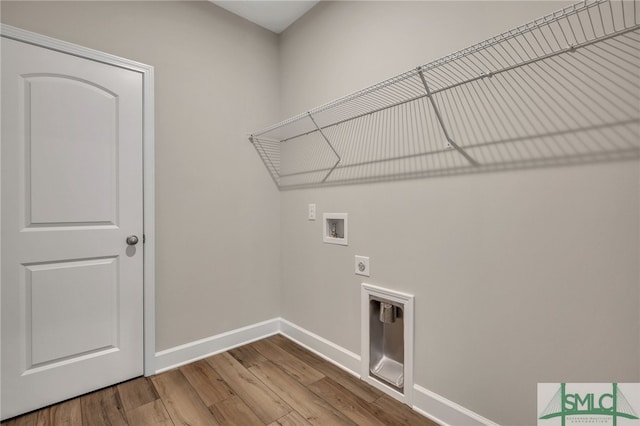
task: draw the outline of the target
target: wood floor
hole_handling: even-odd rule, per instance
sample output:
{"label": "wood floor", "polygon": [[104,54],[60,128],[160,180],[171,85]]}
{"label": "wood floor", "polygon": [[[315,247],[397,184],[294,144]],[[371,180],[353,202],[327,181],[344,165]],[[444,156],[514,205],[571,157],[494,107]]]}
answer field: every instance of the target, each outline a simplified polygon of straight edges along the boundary
{"label": "wood floor", "polygon": [[417,425],[438,426],[411,409],[280,335],[276,335],[260,341],[169,371],[147,378],[139,378],[3,422],[1,426],[38,426],[57,425],[74,426],[129,425],[133,426],[156,425],[267,425],[271,426],[316,425]]}

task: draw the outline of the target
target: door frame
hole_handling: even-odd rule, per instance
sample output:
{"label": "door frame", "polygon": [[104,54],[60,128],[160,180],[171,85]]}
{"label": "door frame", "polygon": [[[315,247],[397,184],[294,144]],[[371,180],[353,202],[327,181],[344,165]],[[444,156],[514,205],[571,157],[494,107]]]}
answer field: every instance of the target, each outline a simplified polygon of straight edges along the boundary
{"label": "door frame", "polygon": [[143,344],[144,358],[144,376],[155,375],[155,193],[154,114],[154,67],[88,48],[4,24],[0,24],[0,36],[22,42],[133,71],[141,74],[143,82],[143,221],[144,246],[143,269],[143,322],[144,340]]}

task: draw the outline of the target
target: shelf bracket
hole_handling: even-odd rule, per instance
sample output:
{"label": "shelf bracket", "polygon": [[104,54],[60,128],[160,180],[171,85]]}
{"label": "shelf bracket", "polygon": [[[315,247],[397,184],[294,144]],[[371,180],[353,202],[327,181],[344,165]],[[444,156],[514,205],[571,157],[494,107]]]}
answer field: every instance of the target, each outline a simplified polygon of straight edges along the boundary
{"label": "shelf bracket", "polygon": [[331,168],[327,174],[322,180],[321,183],[325,183],[327,179],[339,164],[341,160],[340,156],[331,143],[322,130],[318,125],[310,112],[307,113],[317,130],[324,139],[337,158],[336,162]]}
{"label": "shelf bracket", "polygon": [[471,165],[476,166],[481,165],[474,159],[461,147],[452,139],[447,131],[446,127],[439,110],[436,104],[431,91],[427,83],[422,67],[418,67],[418,72],[423,84],[426,91],[427,96],[432,106],[438,121],[446,139],[450,145],[452,147],[460,153]]}
{"label": "shelf bracket", "polygon": [[[271,176],[277,187],[280,187],[279,179],[281,178],[280,174],[277,167],[273,163],[270,156],[267,153],[267,152],[260,142],[261,141],[252,134],[249,137],[250,142],[254,145],[254,147],[258,153],[263,163],[269,172]],[[262,138],[266,140],[266,138]],[[276,142],[280,141],[273,141]]]}

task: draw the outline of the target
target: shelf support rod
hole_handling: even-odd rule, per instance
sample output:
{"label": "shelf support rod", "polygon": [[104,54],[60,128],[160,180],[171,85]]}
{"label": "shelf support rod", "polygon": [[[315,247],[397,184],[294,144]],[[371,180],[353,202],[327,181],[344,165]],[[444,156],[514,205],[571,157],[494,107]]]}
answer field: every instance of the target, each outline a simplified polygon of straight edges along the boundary
{"label": "shelf support rod", "polygon": [[433,97],[430,89],[425,78],[422,67],[418,67],[418,72],[426,91],[427,96],[433,108],[438,121],[446,139],[450,145],[462,155],[471,165],[476,166],[481,165],[474,159],[463,149],[456,143],[452,139],[447,131],[445,124]]}
{"label": "shelf support rod", "polygon": [[323,179],[320,183],[324,183],[341,161],[341,157],[340,156],[322,130],[318,125],[310,112],[307,113],[307,114],[320,134],[324,139],[337,158],[336,162]]}

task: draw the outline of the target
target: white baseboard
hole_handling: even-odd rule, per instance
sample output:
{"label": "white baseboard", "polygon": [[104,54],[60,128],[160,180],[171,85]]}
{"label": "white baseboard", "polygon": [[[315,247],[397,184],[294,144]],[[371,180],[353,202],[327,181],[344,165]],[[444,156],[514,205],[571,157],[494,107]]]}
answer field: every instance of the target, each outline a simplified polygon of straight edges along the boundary
{"label": "white baseboard", "polygon": [[442,426],[498,426],[498,424],[481,416],[476,413],[421,386],[414,384],[413,401],[413,409],[423,415],[429,418]]}
{"label": "white baseboard", "polygon": [[[160,373],[189,363],[213,355],[280,333],[323,358],[355,376],[360,378],[361,364],[361,357],[354,353],[324,338],[281,318],[276,318],[182,345],[155,353],[156,373]],[[442,426],[498,426],[497,424],[421,386],[414,384],[412,397],[414,410]]]}
{"label": "white baseboard", "polygon": [[156,353],[155,358],[156,374],[165,371],[223,352],[278,333],[280,329],[280,317],[244,327],[217,335],[178,346],[165,350]]}
{"label": "white baseboard", "polygon": [[330,362],[343,369],[356,377],[360,378],[361,360],[360,356],[326,339],[311,332],[284,319],[281,319],[280,332],[285,336]]}

